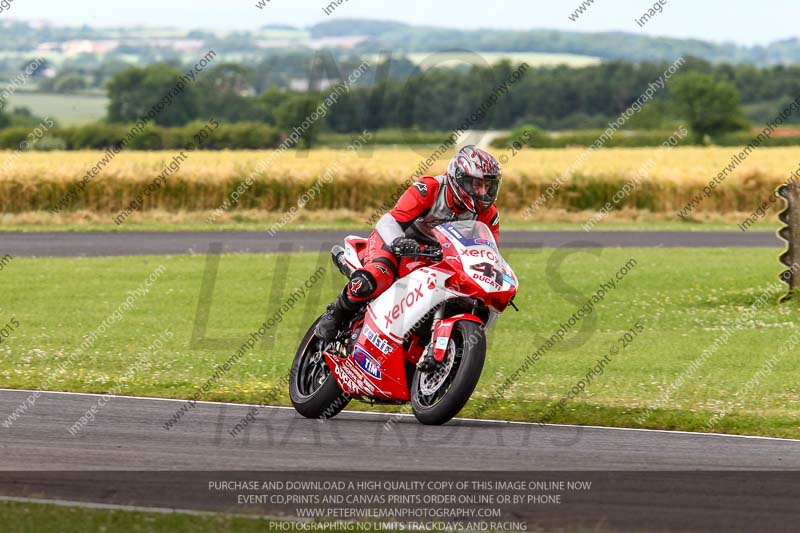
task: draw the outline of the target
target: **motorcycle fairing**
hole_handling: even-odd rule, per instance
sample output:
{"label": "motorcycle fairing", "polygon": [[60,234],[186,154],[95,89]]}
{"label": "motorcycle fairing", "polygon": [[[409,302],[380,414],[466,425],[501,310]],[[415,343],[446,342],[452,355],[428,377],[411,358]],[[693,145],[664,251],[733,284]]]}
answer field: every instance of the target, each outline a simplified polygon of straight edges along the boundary
{"label": "motorcycle fairing", "polygon": [[396,343],[401,344],[409,331],[435,307],[445,300],[459,295],[444,287],[445,281],[451,277],[452,273],[429,267],[422,267],[399,279],[390,287],[367,306],[366,314],[371,319],[378,331]]}
{"label": "motorcycle fairing", "polygon": [[358,236],[350,235],[344,239],[344,249],[345,253],[344,258],[348,265],[354,270],[364,268],[360,258],[367,245],[368,240]]}
{"label": "motorcycle fairing", "polygon": [[[324,353],[325,359],[332,370],[341,389],[350,396],[359,397],[365,396],[372,397],[392,398],[391,394],[382,387],[376,384],[374,380],[370,378],[370,374],[357,364],[358,359],[361,363],[375,371],[374,362],[370,360],[361,348],[357,347],[353,354],[346,358],[341,358],[334,354]],[[378,374],[382,377],[385,369],[377,369]],[[406,399],[408,399],[408,392],[406,392]]]}
{"label": "motorcycle fairing", "polygon": [[452,247],[444,246],[446,260],[452,260],[457,257],[462,266],[463,272],[475,284],[490,297],[495,293],[504,293],[510,291],[516,291],[517,279],[507,262],[501,256],[491,233],[487,230],[476,237],[465,237],[458,227],[458,223],[445,223],[434,229],[446,237]]}
{"label": "motorcycle fairing", "polygon": [[355,397],[368,397],[399,401],[409,401],[409,388],[406,377],[405,361],[402,344],[386,338],[379,332],[374,320],[366,314],[359,335],[348,357],[342,358],[335,354],[324,353],[326,360],[336,377],[343,392]]}

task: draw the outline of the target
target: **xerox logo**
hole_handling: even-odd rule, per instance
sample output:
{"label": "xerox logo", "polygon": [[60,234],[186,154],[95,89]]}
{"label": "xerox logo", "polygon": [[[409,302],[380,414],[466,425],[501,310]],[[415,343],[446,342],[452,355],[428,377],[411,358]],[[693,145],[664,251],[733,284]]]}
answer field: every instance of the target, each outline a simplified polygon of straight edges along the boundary
{"label": "xerox logo", "polygon": [[397,304],[395,304],[392,308],[384,317],[386,321],[385,329],[389,330],[393,322],[401,316],[418,301],[423,298],[422,285],[421,283],[414,290],[410,292]]}
{"label": "xerox logo", "polygon": [[388,354],[392,349],[392,348],[389,342],[381,337],[380,334],[371,329],[368,325],[364,325],[364,334],[369,341],[379,350],[384,354]]}
{"label": "xerox logo", "polygon": [[492,252],[490,250],[482,249],[467,248],[467,249],[462,250],[461,255],[464,256],[479,258],[486,258],[493,262],[497,261],[497,256]]}
{"label": "xerox logo", "polygon": [[368,374],[373,377],[380,380],[382,375],[380,364],[370,355],[364,350],[356,346],[354,349],[353,356],[354,360],[358,365],[361,368]]}

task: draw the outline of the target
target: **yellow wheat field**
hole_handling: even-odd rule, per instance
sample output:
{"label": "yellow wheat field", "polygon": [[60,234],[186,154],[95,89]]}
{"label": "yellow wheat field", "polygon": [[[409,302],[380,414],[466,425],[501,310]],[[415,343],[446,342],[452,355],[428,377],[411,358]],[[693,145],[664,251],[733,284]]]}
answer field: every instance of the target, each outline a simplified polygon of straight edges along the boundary
{"label": "yellow wheat field", "polygon": [[[421,175],[443,173],[452,151],[433,161],[425,149],[398,148],[394,149],[364,149],[358,153],[342,150],[288,151],[280,154],[270,151],[230,151],[185,153],[186,159],[165,180],[165,184],[146,198],[142,209],[203,210],[216,208],[251,176],[255,179],[239,199],[238,208],[280,210],[296,204],[296,198],[326,174],[333,179],[305,209],[342,209],[366,210],[380,206],[404,181]],[[582,209],[599,207],[627,181],[638,176],[637,188],[621,206],[663,211],[676,210],[729,163],[739,149],[726,147],[683,147],[670,149],[658,148],[617,148],[588,152],[584,149],[527,149],[515,153],[505,149],[492,150],[503,163],[504,181],[500,203],[505,208],[523,209],[537,198],[551,183],[570,169],[573,173],[547,205],[555,208]],[[78,152],[35,152],[17,155],[0,151],[0,210],[8,213],[50,209],[104,157],[102,152],[82,151]],[[66,206],[64,210],[86,209],[113,213],[125,207],[173,161],[178,152],[123,152],[110,160]],[[800,148],[758,148],[731,173],[698,210],[745,210],[795,172],[800,172]],[[270,161],[263,173],[251,175],[262,160]]]}

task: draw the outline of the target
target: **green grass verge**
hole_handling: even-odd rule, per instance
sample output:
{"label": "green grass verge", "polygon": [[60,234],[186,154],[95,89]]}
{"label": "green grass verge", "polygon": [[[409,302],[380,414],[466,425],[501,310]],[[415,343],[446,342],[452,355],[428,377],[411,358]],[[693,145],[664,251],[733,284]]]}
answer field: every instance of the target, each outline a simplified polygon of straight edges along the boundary
{"label": "green grass verge", "polygon": [[123,533],[136,532],[159,533],[211,531],[218,532],[254,532],[277,531],[277,528],[270,528],[270,520],[217,514],[213,515],[195,515],[175,513],[157,513],[122,510],[93,509],[42,504],[24,503],[0,501],[0,518],[3,523],[3,531],[10,533],[68,533],[88,532]]}
{"label": "green grass verge", "polygon": [[[780,272],[774,249],[612,249],[570,251],[555,274],[547,273],[556,252],[549,250],[508,250],[506,256],[520,277],[519,314],[509,309],[492,329],[484,372],[477,389],[462,415],[538,422],[551,405],[567,393],[638,320],[644,329],[565,409],[551,418],[550,422],[699,430],[722,408],[729,412],[712,427],[714,431],[800,438],[799,393],[800,360],[780,351],[789,337],[798,332],[798,307],[769,301],[758,309],[690,376],[686,369],[726,330],[735,324]],[[205,337],[230,339],[213,348],[189,348],[205,264],[204,256],[166,256],[75,259],[15,259],[0,272],[0,327],[14,318],[19,324],[0,345],[0,387],[38,388],[63,359],[78,350],[81,343],[160,264],[166,271],[120,320],[110,325],[76,361],[52,380],[52,390],[106,392],[142,358],[150,363],[148,372],[131,374],[118,393],[187,399],[267,316],[276,265],[288,269],[286,280],[276,281],[277,302],[281,302],[321,264],[329,268],[326,278],[252,351],[247,353],[203,399],[255,403],[287,372],[297,344],[308,325],[342,286],[345,279],[330,267],[328,253],[319,254],[222,256]],[[597,307],[595,311],[521,376],[498,404],[487,408],[483,402],[604,282],[632,257],[639,263]],[[173,335],[154,355],[141,353],[169,328]],[[770,357],[779,356],[769,373],[757,374]],[[645,421],[637,418],[650,406],[658,407]],[[663,401],[659,400],[679,380],[683,381]],[[758,384],[737,395],[757,376]],[[285,392],[277,403],[289,404]]]}

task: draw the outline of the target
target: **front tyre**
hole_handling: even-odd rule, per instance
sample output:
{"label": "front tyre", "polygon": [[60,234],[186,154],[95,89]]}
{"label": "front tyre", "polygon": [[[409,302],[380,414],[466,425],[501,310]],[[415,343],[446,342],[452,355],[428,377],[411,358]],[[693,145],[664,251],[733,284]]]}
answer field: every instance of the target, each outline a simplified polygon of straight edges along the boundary
{"label": "front tyre", "polygon": [[323,341],[314,335],[314,330],[319,319],[310,328],[301,342],[295,356],[290,375],[289,388],[291,402],[298,413],[308,418],[328,419],[339,413],[347,404],[350,400],[350,396],[342,392],[332,374],[323,354]]}
{"label": "front tyre", "polygon": [[461,320],[456,323],[452,331],[443,363],[430,372],[423,372],[417,369],[412,380],[411,393],[411,401],[414,414],[419,422],[429,425],[441,425],[452,419],[465,405],[473,392],[482,372],[486,350],[485,333],[482,325],[466,320]]}

